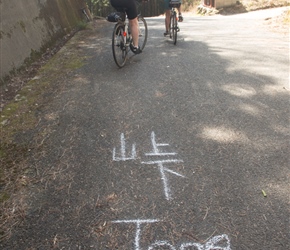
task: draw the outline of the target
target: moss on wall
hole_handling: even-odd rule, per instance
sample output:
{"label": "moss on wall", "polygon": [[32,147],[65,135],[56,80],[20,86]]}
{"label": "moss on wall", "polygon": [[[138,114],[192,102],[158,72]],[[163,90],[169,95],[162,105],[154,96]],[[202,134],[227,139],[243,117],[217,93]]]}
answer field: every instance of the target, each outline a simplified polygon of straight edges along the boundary
{"label": "moss on wall", "polygon": [[85,5],[85,0],[39,0],[37,1],[23,0],[20,3],[19,0],[2,0],[0,3],[0,8],[5,15],[1,18],[1,23],[0,38],[3,48],[1,52],[2,62],[0,73],[0,85],[3,84],[7,76],[11,75],[19,69],[23,68],[25,64],[33,62],[37,57],[34,55],[38,55],[43,52],[48,48],[54,46],[57,41],[78,28],[78,24],[82,21],[82,14],[81,10]]}

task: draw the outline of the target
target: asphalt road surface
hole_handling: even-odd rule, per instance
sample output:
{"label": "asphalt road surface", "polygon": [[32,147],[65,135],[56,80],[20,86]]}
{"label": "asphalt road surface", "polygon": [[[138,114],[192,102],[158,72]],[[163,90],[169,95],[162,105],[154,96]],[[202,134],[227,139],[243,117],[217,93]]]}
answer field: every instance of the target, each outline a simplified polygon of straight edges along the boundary
{"label": "asphalt road surface", "polygon": [[[123,69],[118,69],[113,60],[111,48],[111,36],[113,24],[98,20],[93,29],[79,32],[52,60],[62,60],[62,65],[68,60],[75,66],[66,71],[56,70],[45,81],[54,86],[43,98],[48,101],[38,109],[39,122],[32,133],[45,135],[44,139],[36,142],[42,146],[30,151],[30,163],[38,180],[27,191],[25,198],[27,202],[23,223],[12,231],[11,238],[2,244],[2,249],[42,249],[199,250],[285,250],[290,248],[289,237],[289,72],[289,35],[271,31],[264,21],[274,12],[266,11],[230,16],[192,17],[186,16],[180,26],[177,45],[173,45],[171,40],[163,37],[164,27],[164,17],[148,18],[149,37],[142,55],[132,56]],[[44,69],[33,81],[47,77]],[[82,62],[73,64],[78,58]]]}

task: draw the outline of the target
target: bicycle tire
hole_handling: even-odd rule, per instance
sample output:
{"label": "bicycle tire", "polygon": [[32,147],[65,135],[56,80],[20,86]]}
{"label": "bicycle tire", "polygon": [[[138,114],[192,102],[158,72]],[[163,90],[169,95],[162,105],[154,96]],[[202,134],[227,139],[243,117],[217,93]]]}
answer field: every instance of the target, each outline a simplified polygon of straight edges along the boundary
{"label": "bicycle tire", "polygon": [[126,63],[127,58],[128,48],[125,43],[123,34],[125,29],[124,25],[119,23],[117,23],[114,28],[112,38],[112,46],[113,56],[114,60],[118,67],[122,68]]}
{"label": "bicycle tire", "polygon": [[173,21],[172,30],[173,36],[172,38],[173,40],[175,46],[177,42],[177,19],[176,12],[174,12],[173,17],[172,15],[173,19],[172,21]]}
{"label": "bicycle tire", "polygon": [[144,49],[147,41],[148,35],[148,29],[146,20],[140,15],[138,15],[139,32],[139,45],[142,51]]}
{"label": "bicycle tire", "polygon": [[172,14],[170,14],[169,23],[169,34],[170,40],[172,37],[172,27],[171,29],[172,25]]}

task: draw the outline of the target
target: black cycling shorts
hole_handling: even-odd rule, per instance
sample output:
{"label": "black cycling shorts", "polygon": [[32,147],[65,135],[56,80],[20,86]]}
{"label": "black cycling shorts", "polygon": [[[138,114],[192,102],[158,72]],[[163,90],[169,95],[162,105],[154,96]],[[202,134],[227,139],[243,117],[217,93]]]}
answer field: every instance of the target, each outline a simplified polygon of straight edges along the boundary
{"label": "black cycling shorts", "polygon": [[137,9],[135,0],[109,0],[111,1],[111,5],[118,11],[122,11],[124,8],[125,10],[129,20],[136,18],[137,16]]}

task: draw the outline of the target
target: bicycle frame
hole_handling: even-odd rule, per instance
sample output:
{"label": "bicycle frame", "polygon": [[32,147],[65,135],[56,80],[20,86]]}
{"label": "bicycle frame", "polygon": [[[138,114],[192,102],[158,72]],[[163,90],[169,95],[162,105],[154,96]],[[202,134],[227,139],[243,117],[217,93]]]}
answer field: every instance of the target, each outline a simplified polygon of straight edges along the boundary
{"label": "bicycle frame", "polygon": [[88,14],[85,7],[83,8],[81,8],[81,10],[86,19],[87,22],[90,22],[91,20],[91,19]]}

